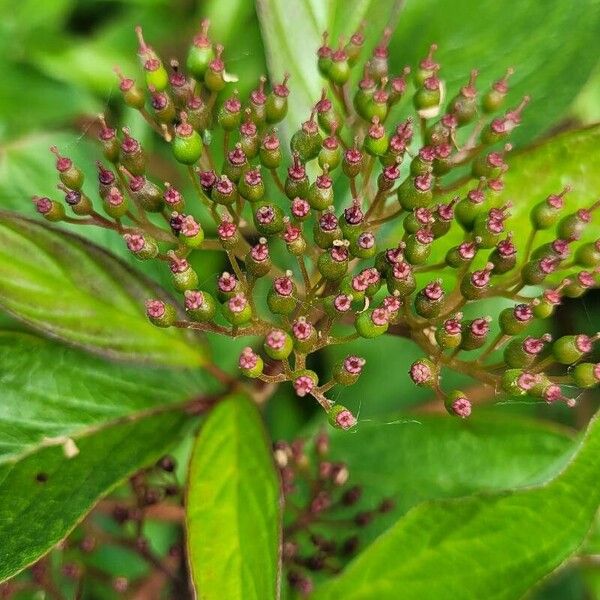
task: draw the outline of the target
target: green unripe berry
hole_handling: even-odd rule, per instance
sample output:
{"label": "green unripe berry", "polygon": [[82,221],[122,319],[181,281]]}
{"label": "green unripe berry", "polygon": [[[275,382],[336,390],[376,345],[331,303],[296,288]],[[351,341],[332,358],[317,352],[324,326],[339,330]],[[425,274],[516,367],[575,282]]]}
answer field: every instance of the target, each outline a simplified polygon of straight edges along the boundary
{"label": "green unripe berry", "polygon": [[463,391],[455,390],[445,397],[444,402],[445,407],[449,414],[462,418],[466,418],[470,416],[472,408],[471,403]]}
{"label": "green unripe berry", "polygon": [[577,386],[584,388],[588,388],[597,385],[600,381],[600,363],[578,363],[571,372],[571,375]]}
{"label": "green unripe berry", "polygon": [[328,251],[321,254],[318,259],[317,265],[320,273],[324,279],[331,281],[336,281],[340,279],[346,274],[348,267],[348,262],[349,256],[347,247],[342,244],[336,245],[334,241],[334,245]]}
{"label": "green unripe berry", "polygon": [[208,37],[208,31],[210,24],[209,19],[204,19],[201,23],[201,28],[199,33],[194,37],[192,45],[189,50],[186,63],[187,71],[198,81],[202,80],[210,62],[215,58],[211,42]]}
{"label": "green unripe berry", "polygon": [[171,262],[170,266],[173,286],[178,292],[184,292],[187,290],[192,290],[198,287],[199,280],[196,272],[190,265],[187,260],[178,258],[173,254],[171,257]]}
{"label": "green unripe berry", "polygon": [[263,346],[265,352],[272,360],[283,360],[287,359],[293,350],[293,342],[291,336],[287,333],[280,329],[273,329],[266,336]]}
{"label": "green unripe berry", "polygon": [[334,404],[327,412],[329,423],[334,427],[338,429],[349,430],[353,428],[356,425],[357,421],[351,411],[341,404]]}
{"label": "green unripe berry", "polygon": [[172,326],[177,319],[176,309],[170,304],[166,303],[161,300],[148,300],[146,303],[146,314],[151,323],[159,327],[166,328]]}
{"label": "green unripe berry", "polygon": [[181,112],[181,123],[175,127],[175,135],[172,141],[172,149],[175,159],[179,162],[186,165],[191,165],[197,162],[201,157],[203,150],[203,144],[202,139],[198,133],[194,130],[191,124],[187,122],[187,113]]}
{"label": "green unripe berry", "polygon": [[210,61],[204,74],[204,82],[209,91],[214,92],[220,92],[225,87],[226,83],[224,76],[225,72],[225,66],[222,58],[223,46],[218,44],[215,48],[215,58]]}
{"label": "green unripe berry", "polygon": [[239,359],[239,366],[242,373],[249,378],[259,378],[264,369],[264,362],[260,356],[253,351],[251,347],[245,347],[242,352]]}
{"label": "green unripe berry", "polygon": [[298,303],[296,286],[291,277],[291,271],[290,274],[279,278],[275,279],[272,287],[269,291],[267,297],[267,303],[270,310],[273,314],[290,315],[296,308]]}
{"label": "green unripe berry", "polygon": [[368,310],[357,315],[355,322],[355,328],[360,336],[368,339],[377,337],[385,333],[389,326],[389,316],[386,310],[382,308],[378,308]]}
{"label": "green unripe berry", "polygon": [[526,304],[520,304],[513,307],[509,307],[502,310],[499,316],[499,325],[503,334],[512,336],[520,334],[527,328],[532,321],[534,316],[534,312],[530,306]]}
{"label": "green unripe berry", "polygon": [[336,363],[333,369],[333,378],[338,384],[346,386],[354,384],[358,379],[366,362],[362,357],[351,355]]}
{"label": "green unripe berry", "polygon": [[45,197],[34,197],[33,200],[37,212],[43,216],[47,220],[51,222],[56,222],[62,220],[65,216],[65,211],[63,205],[55,201]]}
{"label": "green unripe berry", "polygon": [[560,363],[565,365],[569,365],[578,361],[586,354],[591,352],[594,339],[582,334],[580,335],[574,335],[564,336],[556,340],[552,346],[552,352],[556,360]]}
{"label": "green unripe berry", "polygon": [[258,233],[265,236],[271,236],[282,232],[284,227],[284,217],[282,209],[277,205],[270,203],[266,203],[261,205],[253,212],[253,218],[254,224]]}
{"label": "green unripe berry", "polygon": [[217,303],[213,296],[206,292],[195,290],[187,290],[184,292],[185,300],[185,308],[186,312],[194,321],[201,322],[208,322],[213,320],[215,316],[217,308]]}
{"label": "green unripe berry", "polygon": [[289,93],[287,82],[289,78],[289,74],[286,73],[282,82],[273,86],[273,90],[267,97],[265,110],[267,123],[277,123],[283,120],[287,114],[288,108],[288,102],[287,98]]}
{"label": "green unripe berry", "polygon": [[434,281],[418,292],[415,298],[414,303],[416,313],[420,316],[430,319],[438,316],[443,306],[445,299],[445,294],[440,281]]}
{"label": "green unripe berry", "polygon": [[252,319],[252,310],[249,301],[243,293],[238,293],[225,302],[222,306],[222,314],[227,321],[234,326],[238,326],[246,324]]}

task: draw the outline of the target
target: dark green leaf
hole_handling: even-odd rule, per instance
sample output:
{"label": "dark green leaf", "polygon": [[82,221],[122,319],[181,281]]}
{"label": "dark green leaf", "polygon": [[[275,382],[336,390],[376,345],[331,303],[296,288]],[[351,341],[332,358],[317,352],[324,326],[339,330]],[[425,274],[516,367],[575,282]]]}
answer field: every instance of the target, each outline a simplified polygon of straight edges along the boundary
{"label": "dark green leaf", "polygon": [[4,333],[0,335],[0,388],[3,394],[0,409],[0,568],[0,581],[8,578],[34,561],[61,540],[90,509],[96,501],[129,474],[159,457],[176,441],[188,419],[176,408],[194,397],[216,389],[201,371],[170,371],[148,367],[141,368],[109,363],[70,348],[24,334]]}
{"label": "dark green leaf", "polygon": [[218,404],[206,420],[193,451],[189,472],[186,522],[190,568],[199,598],[227,598],[231,600],[270,600],[278,597],[279,573],[280,522],[281,518],[280,489],[271,454],[258,410],[246,396],[234,395]]}
{"label": "dark green leaf", "polygon": [[459,499],[424,502],[410,511],[353,562],[339,578],[325,585],[314,597],[319,600],[329,598],[364,599],[376,597],[382,600],[395,598],[411,599],[451,597],[455,599],[486,598],[513,600],[520,598],[543,577],[558,567],[578,549],[594,520],[600,500],[600,488],[596,485],[600,462],[600,418],[596,417],[591,423],[579,450],[562,473],[548,483],[528,489],[468,497]]}
{"label": "dark green leaf", "polygon": [[407,0],[391,45],[392,62],[396,70],[407,64],[414,67],[425,54],[430,44],[436,42],[439,48],[436,55],[441,65],[441,74],[448,84],[449,94],[454,94],[467,79],[471,69],[478,68],[481,72],[477,87],[483,90],[509,66],[516,67],[509,98],[514,105],[525,93],[533,97],[522,124],[511,138],[520,144],[531,141],[533,137],[549,130],[562,117],[598,62],[598,32],[600,25],[600,4],[595,0],[584,0],[577,5],[577,10],[566,10],[564,3],[557,0],[542,2],[535,0],[524,0],[510,5],[510,18],[507,18],[507,4],[493,0],[464,0],[460,2],[448,2],[444,0]]}
{"label": "dark green leaf", "polygon": [[463,496],[482,491],[486,492],[521,487],[545,480],[564,465],[574,448],[574,442],[568,431],[551,424],[498,413],[497,408],[478,413],[466,421],[443,415],[418,415],[402,414],[384,421],[360,421],[357,430],[352,433],[333,431],[331,435],[331,458],[348,463],[352,480],[364,488],[359,509],[370,510],[384,498],[392,498],[396,504],[394,510],[378,519],[364,531],[361,541],[369,541],[393,524],[398,518],[413,506],[424,500]]}
{"label": "dark green leaf", "polygon": [[205,356],[202,344],[196,339],[190,339],[182,331],[175,329],[161,329],[151,325],[145,316],[143,303],[146,298],[164,295],[150,283],[115,257],[79,237],[8,212],[0,212],[0,306],[29,325],[46,333],[98,353],[121,359],[148,360],[168,365],[191,366],[203,364]]}

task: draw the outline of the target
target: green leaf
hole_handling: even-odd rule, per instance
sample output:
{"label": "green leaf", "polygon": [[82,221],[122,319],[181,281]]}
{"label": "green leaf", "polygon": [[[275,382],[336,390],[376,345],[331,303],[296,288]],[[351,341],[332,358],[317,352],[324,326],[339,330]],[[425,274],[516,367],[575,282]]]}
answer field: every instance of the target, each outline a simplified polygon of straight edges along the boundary
{"label": "green leaf", "polygon": [[331,432],[331,459],[347,462],[352,480],[362,486],[363,494],[356,510],[370,510],[384,498],[394,498],[395,510],[377,519],[361,534],[362,543],[370,541],[393,524],[402,514],[423,500],[456,497],[472,494],[521,487],[546,480],[560,469],[570,457],[575,445],[569,431],[552,424],[499,413],[498,407],[478,412],[466,421],[443,415],[400,414],[383,421],[359,421],[359,427],[351,434],[335,430]]}
{"label": "green leaf", "polygon": [[188,338],[182,330],[157,328],[150,323],[145,316],[143,303],[145,299],[165,294],[109,253],[79,237],[8,212],[0,212],[0,306],[29,325],[49,335],[98,353],[115,358],[140,361],[153,361],[165,365],[198,366],[206,360],[203,346],[197,338]]}
{"label": "green leaf", "polygon": [[92,355],[82,353],[78,350],[27,334],[11,332],[0,332],[0,387],[3,391],[0,406],[0,464],[17,459],[37,451],[54,440],[57,444],[63,439],[78,436],[102,427],[111,422],[180,404],[200,394],[216,392],[217,388],[214,381],[203,370],[169,370],[162,368],[106,362]]}
{"label": "green leaf", "polygon": [[328,42],[335,47],[339,35],[347,38],[354,33],[363,20],[367,20],[365,48],[371,48],[388,25],[394,26],[399,15],[401,2],[397,0],[359,0],[352,3],[336,0],[326,3],[313,0],[292,3],[281,0],[257,0],[256,6],[271,77],[280,78],[284,72],[289,72],[291,90],[288,116],[285,122],[292,132],[308,118],[311,108],[319,98],[322,88],[326,83],[319,73],[317,67],[317,51],[322,41],[322,34],[327,30],[333,35]]}
{"label": "green leaf", "polygon": [[189,471],[186,521],[189,559],[192,576],[199,598],[227,598],[231,600],[268,600],[278,597],[280,530],[281,525],[280,486],[274,467],[270,447],[257,409],[246,396],[234,395],[218,404],[206,420],[193,451]]}
{"label": "green leaf", "polygon": [[472,68],[480,69],[478,88],[483,91],[510,66],[516,67],[516,72],[511,81],[510,105],[514,105],[523,95],[530,95],[532,100],[526,111],[522,126],[511,135],[511,141],[521,144],[531,141],[533,137],[550,130],[564,114],[587,80],[598,61],[598,51],[585,52],[584,48],[597,48],[597,35],[600,25],[600,3],[596,0],[581,0],[576,11],[565,10],[563,2],[555,0],[540,3],[536,0],[523,0],[510,6],[510,18],[506,18],[507,5],[495,0],[464,0],[460,2],[448,2],[444,0],[407,0],[390,48],[391,61],[396,71],[406,64],[413,66],[425,55],[430,44],[435,41],[438,45],[437,57],[441,65],[441,74],[447,83],[450,97],[465,83]]}
{"label": "green leaf", "polygon": [[141,467],[158,459],[174,443],[185,421],[185,417],[180,412],[150,416],[134,422],[126,421],[88,435],[76,441],[79,452],[74,458],[67,458],[61,446],[45,447],[17,462],[0,465],[0,570],[0,582],[11,577],[38,559],[66,536],[94,505],[100,497],[107,493],[126,477]]}
{"label": "green leaf", "polygon": [[597,476],[600,469],[600,416],[595,416],[578,451],[562,473],[548,483],[528,489],[467,497],[459,499],[424,502],[413,509],[353,562],[339,578],[325,585],[315,595],[316,600],[332,598],[363,599],[376,597],[381,600],[398,598],[411,599],[451,597],[458,600],[476,598],[517,600],[546,575],[558,567],[578,549],[594,520],[600,501],[600,488],[597,484]]}
{"label": "green leaf", "polygon": [[290,75],[290,85],[293,90],[288,99],[289,109],[286,121],[292,131],[308,118],[310,108],[319,97],[322,83],[316,65],[316,52],[320,44],[322,32],[327,28],[327,17],[320,8],[320,4],[314,0],[290,3],[283,0],[256,0],[256,7],[267,57],[267,62],[271,78],[279,79],[287,71]]}
{"label": "green leaf", "polygon": [[157,459],[177,440],[188,418],[178,409],[185,401],[217,389],[202,371],[174,371],[109,363],[71,348],[25,334],[1,333],[0,338],[0,388],[3,392],[0,407],[0,567],[0,581],[10,577],[37,559],[67,535],[101,496],[107,493],[129,474]]}

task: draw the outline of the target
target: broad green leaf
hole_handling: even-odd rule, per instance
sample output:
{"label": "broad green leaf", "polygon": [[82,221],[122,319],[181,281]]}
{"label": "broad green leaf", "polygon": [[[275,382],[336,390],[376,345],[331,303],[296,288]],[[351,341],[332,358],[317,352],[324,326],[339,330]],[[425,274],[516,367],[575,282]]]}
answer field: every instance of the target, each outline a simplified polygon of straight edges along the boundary
{"label": "broad green leaf", "polygon": [[349,435],[345,432],[331,431],[331,457],[348,464],[351,480],[362,486],[363,494],[357,509],[370,510],[384,498],[394,498],[395,510],[377,519],[361,533],[361,542],[369,542],[390,526],[411,507],[425,500],[463,496],[476,493],[516,488],[544,481],[565,464],[575,447],[574,440],[568,431],[548,422],[542,422],[499,413],[498,409],[488,409],[476,413],[467,421],[440,415],[402,414],[383,420],[360,420],[356,431]]}
{"label": "broad green leaf", "polygon": [[532,488],[456,499],[425,502],[416,506],[355,560],[339,578],[325,585],[314,595],[317,600],[338,598],[355,599],[411,599],[451,597],[455,599],[487,598],[512,600],[520,598],[546,575],[558,567],[578,549],[594,520],[600,501],[600,487],[596,484],[600,467],[600,417],[596,416],[591,423],[578,451],[565,469],[550,482]]}
{"label": "broad green leaf", "polygon": [[46,224],[24,218],[8,212],[0,212],[0,307],[36,329],[92,351],[115,358],[142,361],[153,361],[164,365],[197,366],[205,362],[205,353],[201,342],[176,329],[161,329],[151,325],[145,316],[143,303],[146,298],[165,295],[148,281],[109,253],[77,236],[52,228]]}
{"label": "broad green leaf", "polygon": [[56,544],[81,520],[99,498],[108,492],[130,473],[155,460],[177,441],[189,417],[183,416],[180,408],[184,402],[218,389],[201,371],[171,371],[164,369],[113,364],[64,346],[25,334],[1,333],[0,338],[0,388],[3,392],[0,407],[0,561],[0,581],[10,577],[34,561]]}
{"label": "broad green leaf", "polygon": [[119,363],[111,363],[69,347],[27,334],[12,332],[0,332],[0,388],[3,392],[0,407],[0,464],[20,459],[25,455],[37,452],[45,446],[101,428],[113,422],[159,410],[163,407],[176,406],[197,396],[217,391],[216,383],[203,370],[169,370],[146,365],[142,367]]}
{"label": "broad green leaf", "polygon": [[103,429],[94,430],[75,440],[79,453],[71,458],[67,458],[61,446],[46,446],[20,460],[0,465],[0,582],[11,577],[35,561],[65,537],[101,497],[113,489],[118,483],[141,467],[150,464],[166,452],[176,442],[186,418],[179,412],[145,416],[138,420],[123,420]]}
{"label": "broad green leaf", "polygon": [[441,65],[441,75],[446,80],[450,94],[456,93],[474,67],[480,70],[478,88],[483,90],[510,66],[517,68],[511,81],[510,106],[527,94],[532,98],[521,127],[510,137],[521,145],[550,130],[565,113],[598,62],[598,33],[600,26],[600,3],[596,0],[583,0],[577,4],[577,10],[566,10],[564,3],[559,0],[540,2],[536,0],[524,0],[510,5],[510,18],[507,18],[507,4],[493,0],[464,0],[460,2],[448,2],[444,0],[407,0],[394,35],[390,50],[393,65],[396,71],[406,64],[414,67],[424,55],[432,41],[438,44],[437,57]]}
{"label": "broad green leaf", "polygon": [[205,421],[193,451],[189,471],[186,516],[188,555],[192,576],[199,599],[226,598],[230,600],[270,600],[278,597],[279,573],[280,522],[281,518],[280,489],[269,446],[258,410],[246,396],[234,395],[218,404]]}

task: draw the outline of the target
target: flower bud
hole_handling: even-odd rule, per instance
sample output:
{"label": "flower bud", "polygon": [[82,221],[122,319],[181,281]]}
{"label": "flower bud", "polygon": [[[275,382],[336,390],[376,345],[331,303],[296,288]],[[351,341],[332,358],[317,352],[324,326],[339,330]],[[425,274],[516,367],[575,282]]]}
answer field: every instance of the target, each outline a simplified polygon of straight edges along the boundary
{"label": "flower bud", "polygon": [[121,150],[120,161],[122,166],[130,173],[135,176],[141,176],[145,172],[146,158],[139,142],[131,136],[128,128],[124,127],[122,130],[124,134],[124,138],[121,144]]}
{"label": "flower bud", "polygon": [[135,33],[138,39],[139,48],[138,53],[146,78],[146,84],[148,88],[153,87],[162,92],[169,84],[169,75],[162,62],[154,50],[145,42],[141,27],[138,25],[135,29]]}
{"label": "flower bud", "polygon": [[344,244],[344,241],[336,240],[330,248],[319,256],[317,264],[319,271],[323,278],[332,281],[336,281],[342,278],[345,274],[348,268],[349,256],[347,245]]}
{"label": "flower bud", "polygon": [[293,199],[297,197],[306,197],[309,189],[309,182],[304,165],[301,163],[299,154],[294,151],[292,166],[288,168],[288,175],[285,182],[285,192],[289,199]]}
{"label": "flower bud", "polygon": [[455,316],[445,320],[441,326],[436,328],[435,335],[437,343],[442,350],[457,348],[460,344],[462,339],[462,329],[461,325],[462,313],[457,313]]}
{"label": "flower bud", "polygon": [[292,376],[292,384],[298,397],[303,397],[311,393],[318,386],[318,377],[316,372],[306,369],[295,372]]}
{"label": "flower bud", "polygon": [[316,110],[313,109],[308,120],[301,124],[301,128],[293,134],[290,143],[290,147],[293,154],[297,153],[300,159],[306,162],[314,158],[318,155],[322,142],[322,138],[315,117]]}
{"label": "flower bud", "polygon": [[329,174],[329,164],[324,165],[322,174],[316,177],[315,181],[309,188],[307,199],[311,207],[315,210],[322,211],[333,205],[333,182]]}
{"label": "flower bud", "polygon": [[471,273],[466,273],[464,277],[462,278],[460,286],[461,293],[466,300],[474,300],[482,298],[486,296],[489,290],[491,276],[494,266],[492,262],[486,264],[485,268]]}
{"label": "flower bud", "polygon": [[576,212],[563,218],[558,224],[557,228],[557,232],[560,238],[579,240],[589,222],[591,222],[592,212],[600,206],[600,200],[585,209],[580,209]]}
{"label": "flower bud", "polygon": [[499,316],[499,323],[501,331],[506,335],[517,335],[525,330],[533,320],[534,314],[531,306],[524,304],[519,304],[515,306],[503,309]]}
{"label": "flower bud", "polygon": [[431,174],[427,173],[413,177],[409,177],[402,182],[398,189],[397,195],[400,204],[403,209],[407,211],[411,211],[420,207],[427,207],[431,204],[433,196],[432,192],[433,180]]}
{"label": "flower bud", "polygon": [[482,97],[482,108],[484,113],[493,113],[500,109],[508,92],[508,78],[514,73],[514,69],[509,67],[504,77],[493,84],[491,89]]}
{"label": "flower bud", "polygon": [[211,41],[208,37],[208,33],[210,22],[207,18],[201,21],[201,28],[199,33],[194,37],[192,45],[189,50],[186,63],[186,67],[189,73],[198,81],[202,81],[209,64],[214,58],[214,53]]}
{"label": "flower bud", "polygon": [[566,186],[560,194],[551,194],[543,201],[535,205],[532,209],[530,215],[530,219],[533,227],[537,230],[541,230],[548,229],[554,226],[558,220],[561,212],[564,206],[564,196],[571,190],[571,186]]}
{"label": "flower bud", "polygon": [[330,210],[325,210],[318,220],[316,220],[313,229],[313,237],[315,242],[320,248],[325,249],[330,248],[335,240],[342,238],[342,231],[339,225],[338,219],[331,208]]}
{"label": "flower bud", "polygon": [[64,185],[60,184],[57,186],[65,192],[65,201],[71,208],[74,214],[81,216],[90,215],[93,211],[93,206],[89,197],[80,191],[67,189]]}
{"label": "flower bud", "polygon": [[103,114],[100,114],[98,118],[100,122],[101,128],[98,138],[102,146],[104,155],[111,163],[115,163],[119,160],[120,148],[115,129],[108,127]]}
{"label": "flower bud", "polygon": [[342,385],[352,385],[357,381],[361,373],[366,362],[363,358],[354,355],[350,355],[335,365],[333,372],[333,377],[336,382]]}
{"label": "flower bud", "polygon": [[224,102],[218,113],[217,118],[218,124],[222,127],[224,131],[233,131],[239,127],[241,123],[242,111],[242,105],[239,99],[237,90],[234,90],[233,95]]}
{"label": "flower bud", "polygon": [[260,161],[263,166],[269,169],[276,169],[280,165],[282,158],[279,139],[274,132],[272,132],[265,135],[262,141],[259,152]]}
{"label": "flower bud", "polygon": [[196,272],[192,268],[186,259],[177,257],[173,251],[169,252],[170,263],[170,267],[172,278],[173,287],[178,291],[183,292],[187,290],[196,288],[198,284],[198,277]]}
{"label": "flower bud", "polygon": [[243,150],[241,143],[238,142],[232,150],[227,153],[225,162],[223,163],[222,173],[235,183],[238,184],[244,173],[248,168],[248,161],[246,155]]}
{"label": "flower bud", "polygon": [[364,148],[366,152],[372,156],[380,157],[384,155],[387,151],[389,143],[389,140],[386,134],[384,126],[382,125],[378,116],[373,116],[371,120],[371,125],[368,130],[364,142]]}
{"label": "flower bud", "polygon": [[215,93],[220,91],[224,88],[226,83],[224,77],[225,71],[225,67],[222,55],[224,49],[222,45],[219,44],[215,46],[215,57],[208,63],[207,68],[204,74],[204,82],[208,90]]}
{"label": "flower bud", "polygon": [[505,239],[500,241],[490,255],[489,260],[493,265],[493,274],[503,274],[513,269],[516,265],[517,251],[515,246],[512,241],[512,234],[509,234]]}
{"label": "flower bud", "polygon": [[302,353],[307,353],[311,351],[317,339],[317,333],[315,328],[305,317],[301,316],[292,323],[292,335],[294,347],[296,350]]}
{"label": "flower bud", "polygon": [[570,298],[576,298],[581,296],[596,284],[594,274],[588,271],[581,271],[575,276],[571,278],[571,283],[566,286],[563,291],[563,295]]}
{"label": "flower bud", "polygon": [[477,70],[472,70],[468,84],[462,87],[460,91],[450,102],[447,108],[447,113],[455,115],[459,126],[469,123],[476,116],[477,110],[477,91],[475,87],[475,81],[479,73]]}
{"label": "flower bud", "polygon": [[575,262],[579,265],[587,268],[594,269],[600,266],[600,239],[593,242],[589,242],[582,245],[578,248],[575,254]]}
{"label": "flower bud", "polygon": [[437,49],[437,44],[431,44],[428,54],[425,58],[420,61],[418,69],[414,73],[415,85],[420,86],[425,82],[425,80],[435,74],[439,69],[439,64],[434,60],[433,56]]}
{"label": "flower bud", "polygon": [[220,276],[217,281],[217,289],[221,298],[226,299],[230,298],[240,292],[241,288],[240,283],[235,276],[227,272],[223,272]]}
{"label": "flower bud", "polygon": [[126,78],[118,67],[115,67],[114,70],[119,79],[119,88],[122,93],[125,104],[130,107],[138,110],[144,107],[145,103],[145,97],[143,92],[135,85],[135,81],[130,78]]}
{"label": "flower bud", "polygon": [[266,105],[267,97],[264,90],[264,86],[266,82],[266,76],[260,75],[258,87],[251,92],[249,100],[250,118],[259,128],[266,122]]}
{"label": "flower bud", "polygon": [[152,86],[148,89],[151,93],[151,105],[153,109],[155,118],[157,122],[168,126],[172,123],[176,116],[176,111],[174,103],[168,93],[159,91]]}
{"label": "flower bud", "polygon": [[263,204],[254,211],[253,218],[254,224],[258,233],[265,236],[270,236],[278,234],[282,232],[284,227],[283,213],[280,207],[274,204],[271,203],[267,204]]}
{"label": "flower bud", "polygon": [[424,264],[429,258],[431,251],[431,245],[434,240],[434,237],[431,231],[431,225],[426,228],[421,228],[413,235],[409,235],[406,241],[405,255],[406,259],[410,264],[415,265]]}

